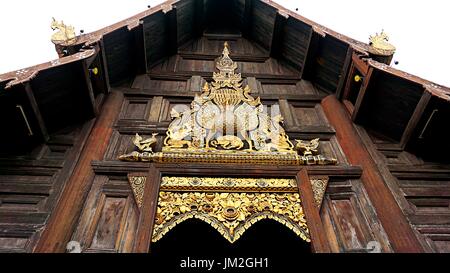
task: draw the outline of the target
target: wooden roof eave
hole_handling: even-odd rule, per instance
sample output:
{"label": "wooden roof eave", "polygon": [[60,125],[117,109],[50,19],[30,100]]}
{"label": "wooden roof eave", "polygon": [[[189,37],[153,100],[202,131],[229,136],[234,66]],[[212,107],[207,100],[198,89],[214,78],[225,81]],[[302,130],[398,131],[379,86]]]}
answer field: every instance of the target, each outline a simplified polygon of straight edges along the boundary
{"label": "wooden roof eave", "polygon": [[278,10],[279,13],[287,15],[292,17],[312,27],[313,31],[320,35],[320,36],[324,37],[328,35],[333,37],[350,46],[355,50],[365,55],[369,55],[368,54],[369,45],[332,30],[305,17],[278,4],[273,1],[267,0],[260,0]]}
{"label": "wooden roof eave", "polygon": [[0,75],[0,82],[8,81],[9,82],[5,85],[5,89],[8,89],[15,85],[27,82],[37,76],[40,71],[65,65],[66,64],[80,61],[85,60],[88,62],[93,59],[99,51],[99,47],[92,47],[94,48],[84,49],[72,55],[53,60],[48,62],[25,68],[13,71]]}
{"label": "wooden roof eave", "polygon": [[378,62],[372,59],[367,59],[368,65],[374,68],[409,81],[416,84],[422,85],[425,91],[431,93],[431,95],[436,96],[450,102],[450,88],[437,84],[417,76],[408,73],[390,66],[383,63]]}
{"label": "wooden roof eave", "polygon": [[[341,34],[315,22],[295,12],[291,11],[272,1],[268,0],[261,0],[265,3],[277,9],[282,13],[297,19],[311,26],[316,33],[323,37],[329,35],[349,45],[355,52],[369,57],[369,45],[360,41],[358,41],[345,35]],[[368,59],[368,64],[376,69],[384,71],[393,75],[410,81],[422,85],[425,91],[450,102],[450,88],[437,84],[422,78],[397,69],[376,61],[372,59]]]}
{"label": "wooden roof eave", "polygon": [[[135,15],[119,22],[90,33],[77,36],[77,40],[75,44],[69,45],[61,44],[58,46],[71,46],[78,45],[91,46],[99,41],[107,34],[124,27],[131,30],[137,27],[141,24],[143,19],[159,11],[166,13],[172,9],[173,5],[181,0],[168,0],[156,6]],[[341,34],[315,22],[270,0],[260,0],[278,10],[279,13],[285,16],[290,16],[312,27],[313,31],[323,37],[329,35],[347,44],[357,53],[367,56],[369,55],[368,51],[369,45],[351,38],[345,35]],[[0,82],[9,81],[6,86],[7,89],[12,86],[32,79],[39,71],[92,56],[86,56],[88,50],[83,52],[79,52],[69,56],[31,67],[10,72],[0,75]],[[391,67],[373,60],[369,59],[369,65],[375,68],[422,85],[427,91],[450,102],[450,89],[421,78]]]}
{"label": "wooden roof eave", "polygon": [[165,13],[169,12],[174,7],[172,6],[181,0],[168,0],[158,5],[137,14],[128,18],[111,25],[90,33],[80,35],[76,37],[77,41],[73,44],[66,44],[62,43],[61,46],[71,46],[83,44],[83,45],[88,46],[96,43],[102,39],[104,35],[108,34],[114,31],[126,27],[129,31],[137,27],[141,24],[143,19],[151,15],[161,11]]}
{"label": "wooden roof eave", "polygon": [[[114,24],[90,33],[77,36],[75,44],[66,44],[62,43],[55,46],[60,47],[83,45],[83,47],[90,47],[102,40],[104,35],[121,28],[126,27],[131,30],[139,26],[144,18],[157,12],[161,11],[166,13],[172,9],[173,5],[180,0],[169,0],[133,16]],[[83,59],[88,59],[100,51],[97,47],[94,49],[83,49],[80,52],[44,63],[17,70],[5,73],[0,75],[0,82],[7,82],[5,89],[8,89],[15,85],[29,81],[37,75],[40,71],[69,63]]]}

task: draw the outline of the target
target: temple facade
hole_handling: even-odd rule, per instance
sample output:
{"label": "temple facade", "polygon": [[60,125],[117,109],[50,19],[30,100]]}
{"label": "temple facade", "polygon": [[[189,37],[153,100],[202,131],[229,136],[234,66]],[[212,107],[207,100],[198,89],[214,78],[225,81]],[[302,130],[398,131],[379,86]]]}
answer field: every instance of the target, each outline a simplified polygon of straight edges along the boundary
{"label": "temple facade", "polygon": [[372,35],[366,43],[347,37],[269,1],[251,0],[170,0],[127,19],[91,33],[75,35],[74,28],[54,19],[51,26],[55,30],[52,40],[60,57],[50,62],[0,75],[0,115],[2,130],[0,145],[0,252],[143,252],[162,257],[176,250],[196,253],[206,247],[211,252],[226,248],[241,253],[287,243],[300,252],[450,252],[450,137],[446,121],[450,116],[450,89],[389,66],[395,49],[384,32]]}

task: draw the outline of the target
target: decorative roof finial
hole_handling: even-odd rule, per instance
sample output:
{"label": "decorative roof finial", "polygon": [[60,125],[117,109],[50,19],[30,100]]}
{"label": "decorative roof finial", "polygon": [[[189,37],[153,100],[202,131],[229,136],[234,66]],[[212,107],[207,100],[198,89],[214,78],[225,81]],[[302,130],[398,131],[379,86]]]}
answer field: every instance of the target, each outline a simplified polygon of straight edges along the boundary
{"label": "decorative roof finial", "polygon": [[390,56],[393,55],[396,49],[393,45],[388,42],[389,40],[389,36],[382,29],[381,33],[377,33],[374,35],[369,37],[369,46],[370,44],[369,52],[376,55],[386,56]]}
{"label": "decorative roof finial", "polygon": [[72,44],[76,42],[76,37],[75,30],[73,26],[66,25],[62,22],[64,21],[59,22],[54,19],[56,18],[52,18],[51,26],[52,30],[59,30],[56,32],[52,34],[51,41],[55,44],[61,44],[63,43],[68,44]]}
{"label": "decorative roof finial", "polygon": [[[214,78],[216,81],[219,80],[223,79],[223,77],[231,77],[235,75],[233,71],[237,69],[237,64],[230,58],[229,53],[230,55],[229,46],[227,42],[224,43],[224,48],[222,54],[222,55],[216,64],[216,67],[219,71],[219,73],[213,73],[216,78],[218,76],[217,80]],[[240,73],[239,75],[238,73],[239,77],[240,79]]]}

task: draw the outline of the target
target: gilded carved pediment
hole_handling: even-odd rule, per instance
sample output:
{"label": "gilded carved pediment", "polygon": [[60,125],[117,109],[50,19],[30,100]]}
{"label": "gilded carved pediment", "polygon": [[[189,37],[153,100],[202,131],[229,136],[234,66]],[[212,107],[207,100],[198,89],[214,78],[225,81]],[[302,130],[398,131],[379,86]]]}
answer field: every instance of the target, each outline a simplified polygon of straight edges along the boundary
{"label": "gilded carved pediment", "polygon": [[[229,241],[233,243],[240,238],[242,234],[256,222],[265,219],[273,219],[293,230],[299,237],[309,242],[310,238],[309,231],[303,210],[302,204],[299,194],[296,180],[287,178],[243,178],[221,177],[195,177],[163,176],[161,180],[159,196],[152,241],[156,242],[178,224],[188,219],[195,218],[209,223],[216,229]],[[128,178],[138,207],[141,208],[147,177],[142,174],[130,174]],[[316,207],[320,209],[328,182],[328,176],[310,177]]]}
{"label": "gilded carved pediment", "polygon": [[[137,150],[119,157],[122,161],[144,161],[164,163],[186,163],[227,164],[236,163],[282,165],[336,164],[336,159],[320,155],[320,140],[295,140],[295,145],[290,139],[283,127],[283,118],[279,112],[262,104],[260,98],[251,96],[251,88],[243,83],[242,75],[235,72],[238,66],[230,57],[228,45],[226,42],[221,56],[216,63],[217,72],[213,72],[213,81],[204,85],[202,91],[195,96],[189,108],[173,107],[170,113],[172,120],[167,129],[161,151],[153,151],[157,141],[156,134],[146,139],[136,134],[132,140]],[[194,218],[207,222],[217,230],[230,242],[235,242],[251,225],[263,219],[272,219],[281,223],[293,231],[301,238],[309,242],[310,237],[296,180],[292,178],[255,178],[162,176],[161,181],[152,240],[156,242],[175,226],[187,219]],[[143,203],[146,177],[130,175],[129,181],[139,209]],[[328,181],[327,178],[316,178],[311,181],[316,206],[320,208]]]}
{"label": "gilded carved pediment", "polygon": [[319,154],[319,138],[310,141],[296,140],[296,145],[293,144],[283,127],[283,118],[280,113],[262,104],[259,97],[255,98],[250,95],[252,89],[247,85],[243,86],[243,80],[240,73],[236,73],[237,64],[230,58],[228,44],[225,42],[222,55],[216,63],[217,72],[213,72],[213,81],[205,84],[201,93],[196,95],[189,108],[173,107],[170,113],[172,120],[168,127],[161,152],[154,152],[150,150],[140,149],[146,143],[145,148],[155,143],[151,140],[140,139],[138,134],[134,139],[134,143],[138,150],[131,153],[120,156],[119,159],[125,161],[150,161],[164,163],[241,163],[287,165],[307,165],[318,164],[323,165],[336,164],[336,159],[323,156]]}

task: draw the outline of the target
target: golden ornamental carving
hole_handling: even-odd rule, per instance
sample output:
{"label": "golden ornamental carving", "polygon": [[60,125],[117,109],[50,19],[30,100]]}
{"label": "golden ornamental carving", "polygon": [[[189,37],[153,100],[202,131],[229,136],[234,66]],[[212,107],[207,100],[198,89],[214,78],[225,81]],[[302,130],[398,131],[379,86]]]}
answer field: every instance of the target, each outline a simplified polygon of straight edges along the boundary
{"label": "golden ornamental carving", "polygon": [[225,238],[232,243],[239,239],[244,232],[253,224],[263,219],[273,219],[288,227],[304,240],[310,242],[309,232],[302,207],[300,197],[298,193],[237,193],[173,192],[160,191],[152,241],[155,242],[162,238],[166,233],[180,223],[191,218],[196,218],[204,221],[216,229]]}
{"label": "golden ornamental carving", "polygon": [[198,186],[215,187],[220,186],[225,187],[229,187],[233,188],[238,186],[243,187],[269,188],[273,187],[290,188],[297,188],[296,180],[289,178],[243,178],[221,177],[173,177],[166,176],[162,177],[160,187],[177,186],[185,186],[200,187]]}
{"label": "golden ornamental carving", "polygon": [[[176,177],[164,176],[161,180],[160,191],[187,192],[197,191],[208,192],[246,192],[250,193],[255,192],[276,192],[293,193],[298,192],[296,179],[270,178],[242,178],[220,177]],[[315,203],[320,208],[328,184],[329,178],[326,176],[316,176],[310,177]],[[137,206],[141,208],[146,178],[146,176],[135,174],[137,175],[130,174],[128,178]]]}
{"label": "golden ornamental carving", "polygon": [[154,146],[157,142],[157,138],[155,137],[159,134],[157,133],[153,133],[151,138],[149,138],[145,139],[138,134],[136,133],[135,137],[133,139],[133,144],[137,147],[139,151],[144,152],[153,152],[152,150],[152,146]]}
{"label": "golden ornamental carving", "polygon": [[389,36],[382,29],[381,33],[377,33],[374,35],[369,37],[369,52],[376,55],[386,56],[390,56],[394,54],[396,49],[393,45],[389,43]]}
{"label": "golden ornamental carving", "polygon": [[[336,159],[326,157],[317,153],[319,143],[318,139],[308,147],[307,142],[303,142],[303,146],[297,143],[298,148],[291,142],[283,127],[283,117],[274,111],[269,111],[267,107],[261,104],[260,98],[253,98],[250,94],[251,90],[248,85],[243,87],[241,73],[234,73],[238,66],[229,56],[229,48],[226,42],[222,54],[216,63],[217,72],[213,72],[213,80],[211,84],[205,83],[202,92],[196,95],[189,109],[172,108],[170,114],[172,120],[168,127],[161,152],[156,152],[140,149],[141,143],[135,144],[139,150],[120,156],[119,159],[125,161],[149,161],[163,163],[238,163],[284,165],[308,165],[317,164],[321,165],[336,164]],[[300,156],[295,149],[307,149],[302,151]]]}
{"label": "golden ornamental carving", "polygon": [[72,44],[76,42],[76,37],[75,30],[73,26],[65,25],[63,21],[56,21],[55,18],[52,18],[51,27],[52,30],[57,30],[56,32],[52,34],[51,39],[51,41],[55,44],[61,44],[63,43],[68,44]]}
{"label": "golden ornamental carving", "polygon": [[143,198],[145,185],[146,183],[146,176],[128,176],[128,179],[137,205],[140,208],[142,205]]}
{"label": "golden ornamental carving", "polygon": [[318,150],[320,142],[319,143],[319,138],[317,138],[310,141],[299,140],[295,140],[296,142],[295,149],[297,150],[305,156],[313,155],[318,153]]}
{"label": "golden ornamental carving", "polygon": [[320,208],[325,194],[329,179],[329,177],[325,176],[321,176],[319,177],[310,177],[310,180],[312,188],[315,204],[318,208]]}
{"label": "golden ornamental carving", "polygon": [[296,181],[295,179],[271,178],[242,178],[220,177],[174,177],[164,176],[161,181],[160,189],[167,191],[194,191],[217,192],[234,192],[238,191],[253,192],[298,192]]}

